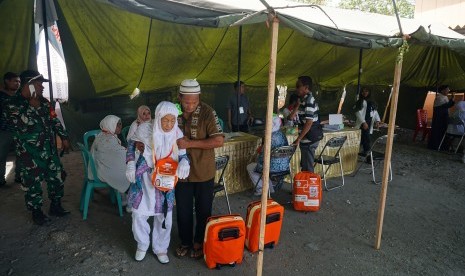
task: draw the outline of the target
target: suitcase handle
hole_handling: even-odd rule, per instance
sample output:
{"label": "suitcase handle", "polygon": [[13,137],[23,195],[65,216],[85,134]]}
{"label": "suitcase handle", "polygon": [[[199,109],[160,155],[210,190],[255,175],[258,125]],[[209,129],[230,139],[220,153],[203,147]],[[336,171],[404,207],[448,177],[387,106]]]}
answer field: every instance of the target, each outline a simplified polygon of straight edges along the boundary
{"label": "suitcase handle", "polygon": [[220,241],[226,240],[229,239],[235,239],[239,238],[240,234],[240,231],[238,227],[233,227],[231,228],[227,228],[221,229],[218,233],[218,237]]}
{"label": "suitcase handle", "polygon": [[280,219],[280,214],[278,211],[277,213],[273,213],[266,216],[266,224],[268,224],[279,221],[281,218]]}

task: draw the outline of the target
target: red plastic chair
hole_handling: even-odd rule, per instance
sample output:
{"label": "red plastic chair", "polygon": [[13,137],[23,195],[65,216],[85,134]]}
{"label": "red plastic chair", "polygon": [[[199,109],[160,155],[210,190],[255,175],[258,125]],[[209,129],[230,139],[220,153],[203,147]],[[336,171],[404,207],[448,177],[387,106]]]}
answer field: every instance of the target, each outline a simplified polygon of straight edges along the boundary
{"label": "red plastic chair", "polygon": [[416,128],[413,137],[413,141],[415,142],[417,136],[420,131],[424,132],[423,133],[422,137],[422,141],[424,141],[426,136],[430,133],[431,129],[431,126],[428,126],[427,114],[427,110],[421,109],[417,109],[416,126]]}

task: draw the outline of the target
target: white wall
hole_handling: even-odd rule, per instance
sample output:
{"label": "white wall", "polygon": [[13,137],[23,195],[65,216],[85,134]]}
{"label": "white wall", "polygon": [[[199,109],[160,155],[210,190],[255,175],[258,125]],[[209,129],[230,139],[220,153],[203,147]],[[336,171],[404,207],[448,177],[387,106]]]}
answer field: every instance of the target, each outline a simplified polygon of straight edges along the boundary
{"label": "white wall", "polygon": [[465,0],[415,0],[415,12],[414,19],[422,19],[435,21],[443,24],[452,28],[459,26],[461,27],[465,26]]}

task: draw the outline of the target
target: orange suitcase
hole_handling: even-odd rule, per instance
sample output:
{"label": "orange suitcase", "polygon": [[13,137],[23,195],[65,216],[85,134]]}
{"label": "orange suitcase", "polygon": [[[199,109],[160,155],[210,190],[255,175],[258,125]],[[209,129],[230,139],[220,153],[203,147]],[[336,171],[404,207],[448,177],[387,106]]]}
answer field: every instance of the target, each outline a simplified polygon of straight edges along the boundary
{"label": "orange suitcase", "polygon": [[306,171],[302,171],[295,175],[293,183],[293,206],[295,210],[304,211],[318,211],[322,203],[322,190],[321,179],[320,175],[310,172]]}
{"label": "orange suitcase", "polygon": [[220,216],[215,216],[208,218],[206,227],[203,247],[204,257],[208,268],[216,268],[218,269],[223,265],[233,266],[242,262],[244,248],[245,234],[245,225],[244,221],[240,215],[222,215]]}
{"label": "orange suitcase", "polygon": [[[267,210],[265,226],[265,236],[264,241],[265,247],[269,247],[273,248],[278,243],[281,229],[284,210],[283,206],[273,200],[267,200]],[[245,244],[249,251],[254,252],[258,251],[259,245],[260,216],[261,210],[261,201],[256,201],[249,204],[247,209],[246,226],[246,235]]]}

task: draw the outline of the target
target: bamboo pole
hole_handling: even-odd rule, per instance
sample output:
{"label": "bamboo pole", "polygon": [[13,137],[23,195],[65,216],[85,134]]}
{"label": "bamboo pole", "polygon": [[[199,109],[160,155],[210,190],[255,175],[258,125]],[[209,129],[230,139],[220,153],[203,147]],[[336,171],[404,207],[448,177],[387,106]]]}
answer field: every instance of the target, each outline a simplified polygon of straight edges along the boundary
{"label": "bamboo pole", "polygon": [[275,85],[276,65],[277,51],[278,37],[279,21],[275,14],[272,19],[272,24],[271,33],[272,37],[271,42],[270,60],[269,71],[268,94],[267,102],[266,123],[265,134],[263,168],[262,179],[262,187],[261,206],[260,221],[259,244],[259,249],[257,263],[257,276],[261,276],[262,274],[263,265],[265,225],[269,184],[269,171],[271,147],[272,117],[274,101]]}
{"label": "bamboo pole", "polygon": [[404,35],[403,44],[400,48],[396,63],[394,75],[392,98],[391,106],[388,129],[387,140],[385,152],[384,166],[383,168],[382,187],[380,193],[380,198],[377,222],[376,238],[375,245],[375,249],[380,249],[385,206],[386,202],[387,190],[389,173],[391,160],[393,140],[394,135],[396,115],[400,82],[402,67],[403,57],[404,53],[408,50],[407,37]]}
{"label": "bamboo pole", "polygon": [[337,112],[337,114],[340,114],[342,109],[343,104],[346,96],[346,87],[344,86],[342,95],[341,96]]}

